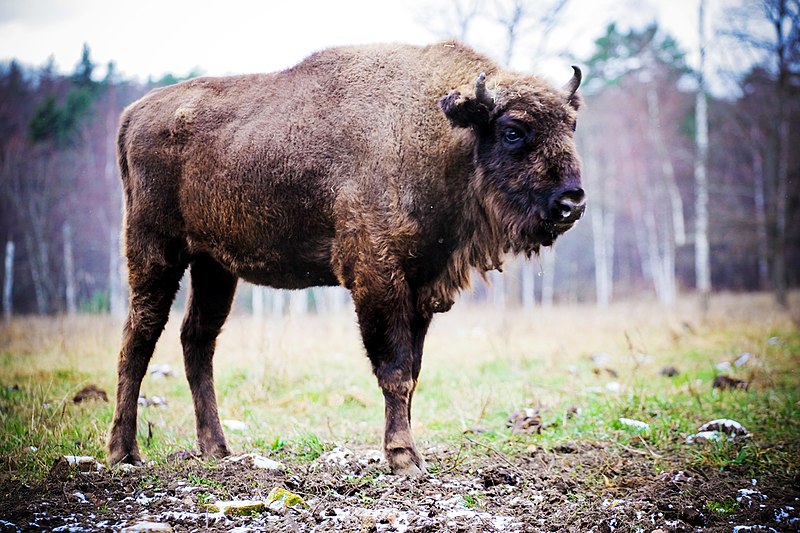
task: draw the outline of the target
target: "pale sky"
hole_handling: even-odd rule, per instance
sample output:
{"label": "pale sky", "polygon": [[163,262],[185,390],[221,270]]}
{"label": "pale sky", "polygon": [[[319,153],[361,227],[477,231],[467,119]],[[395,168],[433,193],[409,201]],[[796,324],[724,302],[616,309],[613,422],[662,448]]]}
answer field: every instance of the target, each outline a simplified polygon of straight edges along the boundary
{"label": "pale sky", "polygon": [[[442,17],[430,6],[443,4],[424,0],[283,0],[279,1],[231,0],[208,2],[196,0],[0,0],[0,61],[6,62],[15,57],[27,66],[43,66],[51,55],[59,72],[71,72],[78,62],[84,41],[89,44],[93,59],[102,74],[108,61],[113,60],[121,76],[143,79],[171,73],[182,77],[195,68],[208,75],[253,72],[268,72],[289,67],[316,50],[335,45],[380,42],[430,43],[440,39],[430,28]],[[555,28],[549,38],[551,46],[562,47],[566,44],[579,57],[586,57],[592,50],[594,41],[615,18],[623,28],[640,27],[656,19],[665,30],[677,37],[692,59],[696,58],[697,36],[697,0],[571,0],[564,23]],[[562,79],[571,76],[568,60],[557,59],[536,64],[544,77]],[[496,59],[502,49],[501,34],[485,32],[469,39]],[[519,55],[511,66],[528,71],[535,62]],[[708,0],[712,9],[729,0]]]}

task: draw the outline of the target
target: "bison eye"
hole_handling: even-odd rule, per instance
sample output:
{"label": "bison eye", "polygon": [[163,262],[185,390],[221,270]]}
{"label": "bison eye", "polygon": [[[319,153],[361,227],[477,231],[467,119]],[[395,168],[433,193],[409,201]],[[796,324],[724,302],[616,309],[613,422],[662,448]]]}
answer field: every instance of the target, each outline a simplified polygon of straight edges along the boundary
{"label": "bison eye", "polygon": [[524,139],[524,135],[521,131],[516,128],[512,127],[508,127],[504,129],[503,135],[503,139],[505,143],[508,147],[514,148],[520,146]]}

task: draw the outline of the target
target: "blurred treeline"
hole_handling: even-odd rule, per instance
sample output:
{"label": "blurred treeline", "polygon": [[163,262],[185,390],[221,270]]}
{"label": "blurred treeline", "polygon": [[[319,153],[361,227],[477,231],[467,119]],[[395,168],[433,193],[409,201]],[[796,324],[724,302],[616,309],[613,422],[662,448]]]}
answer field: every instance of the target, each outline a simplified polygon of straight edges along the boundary
{"label": "blurred treeline", "polygon": [[[697,226],[698,172],[706,174],[707,190],[709,265],[712,291],[774,290],[778,302],[785,302],[787,290],[800,284],[800,229],[797,218],[800,183],[800,104],[797,1],[769,0],[755,6],[768,31],[759,36],[730,32],[725,37],[743,48],[757,50],[756,60],[740,72],[729,74],[737,89],[712,97],[677,42],[654,25],[630,32],[610,25],[589,57],[574,58],[586,72],[582,89],[585,105],[578,123],[578,145],[583,158],[588,207],[584,220],[539,258],[528,263],[510,259],[502,275],[491,274],[492,285],[478,281],[469,298],[501,305],[546,305],[560,301],[595,301],[604,306],[614,299],[650,293],[669,306],[679,293],[697,287],[697,239],[703,237]],[[57,73],[51,64],[31,69],[12,62],[0,66],[0,269],[5,312],[46,314],[66,312],[124,312],[127,291],[120,242],[122,198],[114,147],[118,117],[124,107],[154,87],[180,81],[171,76],[144,83],[119,77],[112,64],[97,68],[86,46],[72,74]],[[276,291],[253,291],[248,287],[240,289],[240,308],[318,310],[339,306],[340,297],[321,291],[308,291],[291,297]],[[556,1],[549,20],[541,14],[525,27],[531,3],[515,0],[509,4],[521,10],[493,18],[508,40],[504,62],[509,62],[521,32],[557,22],[559,10],[568,2]],[[708,152],[702,146],[698,108],[701,98],[707,103]],[[482,16],[478,0],[474,12],[463,11],[466,0],[452,3],[470,17]],[[464,24],[460,35],[450,35],[472,42]]]}

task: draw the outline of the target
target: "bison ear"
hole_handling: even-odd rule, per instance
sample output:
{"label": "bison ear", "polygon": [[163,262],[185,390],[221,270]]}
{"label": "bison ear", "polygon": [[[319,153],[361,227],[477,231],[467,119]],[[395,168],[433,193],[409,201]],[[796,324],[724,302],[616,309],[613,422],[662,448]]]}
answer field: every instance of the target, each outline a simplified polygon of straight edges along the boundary
{"label": "bison ear", "polygon": [[456,89],[440,99],[439,106],[452,125],[458,127],[473,127],[483,128],[489,124],[491,112],[494,102],[487,92],[485,86],[486,75],[482,73],[475,82],[475,96],[464,96]]}

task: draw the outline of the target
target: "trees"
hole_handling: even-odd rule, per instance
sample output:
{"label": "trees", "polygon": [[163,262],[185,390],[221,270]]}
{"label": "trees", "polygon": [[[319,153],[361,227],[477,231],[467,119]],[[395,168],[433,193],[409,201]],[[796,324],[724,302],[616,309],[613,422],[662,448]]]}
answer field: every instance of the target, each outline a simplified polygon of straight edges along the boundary
{"label": "trees", "polygon": [[[621,186],[626,192],[624,210],[636,239],[641,270],[651,281],[660,301],[669,306],[674,303],[677,293],[676,265],[677,249],[686,243],[684,204],[678,181],[685,171],[680,156],[686,149],[686,140],[679,127],[687,119],[686,97],[675,89],[688,70],[682,53],[673,39],[652,25],[640,31],[621,32],[613,23],[596,42],[595,53],[586,61],[595,82],[587,87],[589,128],[579,135],[586,144],[585,157],[589,186],[598,188],[600,204],[590,209],[593,231],[598,304],[605,306],[610,299],[610,284],[612,267],[614,226],[617,217],[615,196]],[[617,139],[615,144],[597,142],[596,138],[610,138]]]}
{"label": "trees", "polygon": [[768,271],[772,289],[777,303],[785,308],[788,304],[788,288],[790,284],[790,272],[796,272],[797,253],[793,238],[797,238],[795,214],[798,200],[797,176],[798,172],[798,152],[789,148],[797,145],[798,83],[800,76],[800,2],[796,0],[761,0],[757,2],[744,2],[735,11],[724,33],[736,47],[754,50],[761,59],[750,73],[742,77],[742,105],[738,111],[737,125],[746,132],[751,150],[751,167],[754,178],[754,202],[761,238],[766,241],[759,254],[761,258],[759,267],[762,277]]}
{"label": "trees", "polygon": [[[798,48],[798,0],[745,1],[729,21],[715,20],[727,24],[725,48],[749,49],[757,61],[746,69],[733,72],[739,91],[720,95],[704,91],[688,69],[678,44],[654,25],[626,30],[610,25],[583,62],[585,106],[578,119],[577,140],[584,162],[583,180],[589,202],[584,220],[556,243],[557,254],[546,253],[532,261],[508,261],[493,292],[479,282],[471,298],[508,307],[533,307],[537,302],[594,301],[605,307],[614,299],[649,292],[668,304],[680,288],[702,288],[702,194],[701,162],[706,160],[707,200],[708,277],[716,290],[773,290],[777,302],[786,302],[788,290],[800,284],[800,152],[792,148],[800,143],[800,62]],[[122,215],[121,187],[116,164],[115,134],[121,109],[157,83],[140,84],[119,78],[111,64],[101,76],[86,47],[70,75],[56,74],[51,64],[28,70],[13,61],[0,67],[0,276],[3,280],[3,308],[22,313],[56,313],[73,309],[123,312],[126,300],[119,238]],[[488,0],[460,0],[447,4],[461,23],[449,26],[455,33],[499,58],[509,49],[518,69],[529,69],[539,42],[530,33],[560,16],[559,0],[552,0],[534,14],[526,2],[493,3]],[[284,292],[253,295],[253,305],[266,313],[338,309],[347,301],[344,292],[322,290],[291,298]],[[702,105],[707,108],[707,154],[703,156]],[[717,33],[710,32],[710,43],[719,45]],[[557,42],[539,49],[553,51]],[[166,76],[160,83],[180,81]],[[562,60],[565,72],[572,61]]]}

